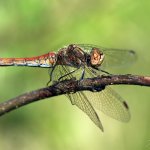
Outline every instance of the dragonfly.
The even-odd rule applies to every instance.
[[[58,81],[57,82],[75,77],[80,80],[91,77],[96,77],[105,74],[110,74],[104,70],[112,66],[121,66],[125,65],[130,64],[135,61],[136,55],[133,50],[128,50],[118,49],[106,48],[94,45],[88,44],[71,44],[61,48],[56,52],[50,52],[46,54],[34,57],[20,58],[0,58],[0,66],[21,66],[38,67],[49,68],[50,80],[51,83]],[[80,109],[89,116],[89,117],[95,124],[98,127],[104,132],[104,129],[98,112],[99,110],[105,114],[117,120],[124,122],[128,122],[130,119],[130,111],[126,101],[116,92],[110,87],[106,86],[104,89],[99,92],[83,91],[72,93],[68,93],[67,96],[70,100],[72,105],[76,105]]]

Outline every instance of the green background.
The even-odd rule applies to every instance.
[[[143,75],[150,75],[150,68],[149,70],[150,61],[150,1],[132,0],[69,0],[0,0],[0,57],[23,57],[40,55],[52,51],[57,50],[66,44],[75,43],[86,43],[95,44],[106,47],[129,49],[134,49],[138,55],[138,60],[132,67],[124,69],[115,70],[115,73],[129,73]],[[101,118],[105,131],[103,134],[84,113],[74,106],[72,106],[70,102],[65,96],[61,96],[41,101],[28,105],[1,117],[0,120],[0,149],[9,150],[52,150],[62,149],[69,150],[83,149],[90,150],[114,150],[146,150],[150,149],[150,93],[148,87],[132,86],[123,85],[121,86],[115,86],[116,91],[128,102],[131,112],[132,117],[130,123],[123,123],[112,119],[102,114]],[[0,100],[1,102],[19,95],[22,93],[44,87],[49,79],[48,69],[16,67],[2,67],[0,70]]]

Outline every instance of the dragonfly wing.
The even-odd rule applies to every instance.
[[[137,57],[135,52],[132,50],[117,49],[107,48],[102,47],[94,45],[86,44],[77,44],[82,48],[84,48],[82,49],[89,53],[91,52],[92,48],[99,48],[99,50],[103,52],[105,56],[104,59],[103,63],[102,63],[101,67],[107,69],[107,68],[127,66],[132,64],[132,63],[136,61]]]
[[[104,61],[102,65],[103,68],[121,67],[123,67],[128,66],[132,64],[136,61],[137,58],[135,57],[137,57],[134,51],[132,50],[128,50],[116,49],[112,49],[102,48],[102,50],[105,56]]]
[[[90,119],[103,131],[104,131],[102,124],[96,112],[91,104],[88,100],[86,96],[83,92],[79,92],[72,94],[68,94],[69,99],[70,99],[72,104],[75,105],[89,116]]]
[[[59,81],[57,80],[61,78],[61,80],[70,79],[74,77],[76,77],[76,79],[80,79],[81,77],[82,72],[82,68],[79,68],[77,71],[77,68],[73,67],[66,66],[62,65],[57,65],[57,67],[56,65],[54,69],[49,68],[51,69],[50,72],[51,77],[52,81]],[[73,71],[76,70],[75,72],[71,73],[69,73]]]
[[[95,108],[101,111],[107,115],[115,119],[126,122],[130,120],[130,114],[129,109],[126,102],[114,91],[111,88],[107,87],[105,89],[99,92],[93,92],[87,91],[81,92],[77,92],[73,94],[69,94],[67,95],[68,97],[71,101],[71,103],[75,105],[87,114],[94,123],[102,130],[103,130],[103,127],[97,114],[94,108]],[[64,76],[64,78],[62,78],[62,80],[67,79],[78,76],[81,76],[81,70],[80,69],[71,74],[68,74],[71,70],[77,68],[74,68],[66,66],[56,66],[59,68],[55,68],[54,71],[53,78],[57,81],[59,77],[63,76],[63,75],[67,74],[69,75]],[[97,75],[97,73],[89,67],[85,66],[85,77],[93,77]]]
[[[103,127],[101,122],[96,112],[84,93],[85,92],[75,92],[77,93],[69,94],[66,95],[70,100],[73,105],[75,105],[89,116],[89,117],[103,132]],[[55,77],[55,80],[59,79],[58,78],[67,74],[71,71],[77,68],[74,68],[66,66],[57,66],[54,71],[56,71],[57,75],[57,77],[54,72],[54,76],[55,75],[53,78]],[[80,78],[81,76],[82,68],[80,71],[80,69],[78,70],[72,74],[70,74],[66,76],[63,79],[62,77],[63,81],[65,79],[69,79],[73,77],[75,77]]]
[[[99,92],[96,92],[84,91],[84,93],[88,98],[93,107],[101,111],[105,114],[115,119],[120,121],[127,122],[129,121],[131,116],[130,115],[129,107],[128,106],[124,99],[112,89],[111,88],[107,86],[105,89]],[[94,77],[99,74],[90,68],[86,67],[86,76],[89,77]]]
[[[92,105],[92,106],[101,111],[105,114],[115,119],[120,121],[127,122],[130,120],[130,113],[129,108],[127,104],[124,99],[113,90],[109,87],[106,87],[105,89],[99,92],[92,92],[86,91],[84,92],[87,96],[89,100]]]

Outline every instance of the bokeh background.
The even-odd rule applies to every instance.
[[[122,74],[129,73],[143,75],[150,75],[150,8],[150,1],[132,0],[69,0],[0,0],[0,57],[21,57],[34,56],[46,53],[49,51],[56,51],[64,45],[72,43],[87,43],[100,45],[106,47],[129,49],[133,49],[137,52],[138,58],[135,64],[129,68],[117,69],[113,72]],[[57,150],[62,149],[68,150],[83,149],[89,150],[93,149],[96,150],[103,149],[108,150],[112,149],[119,150],[150,150],[150,93],[148,87],[132,86],[123,85],[114,87],[119,94],[127,100],[130,108],[132,117],[130,123],[122,123],[101,114],[101,119],[103,123],[105,131],[103,134],[81,110],[71,105],[70,101],[64,96],[56,97],[28,105],[5,115],[0,118],[0,149],[11,150],[49,150],[53,149]],[[19,95],[22,93],[44,87],[49,79],[48,69],[20,67],[0,67],[0,100],[1,102]]]

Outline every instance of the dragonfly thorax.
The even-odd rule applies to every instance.
[[[74,44],[72,44],[70,45],[65,47],[61,49],[58,53],[57,60],[57,64],[59,65],[63,65],[70,66],[78,68],[84,65],[85,63],[86,65],[86,54],[82,49],[82,48]]]

